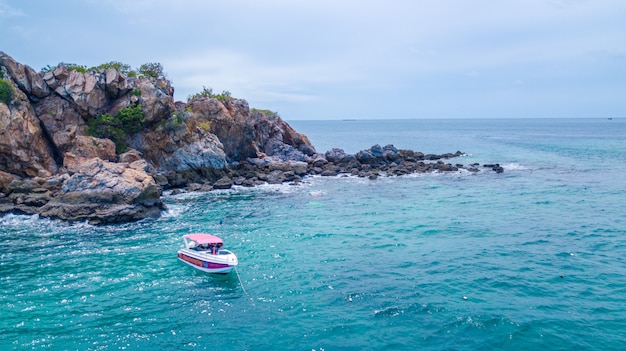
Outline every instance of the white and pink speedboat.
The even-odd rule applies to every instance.
[[[222,239],[216,236],[208,234],[190,234],[183,236],[184,242],[184,246],[178,252],[178,259],[185,263],[190,265],[195,268],[208,273],[227,274],[238,265],[238,260],[235,254],[228,250],[222,249],[223,243]]]

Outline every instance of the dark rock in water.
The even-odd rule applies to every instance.
[[[202,190],[202,184],[196,183],[190,183],[186,185],[186,190],[191,192],[200,191],[201,188]]]
[[[396,149],[393,145],[387,145],[383,148],[382,157],[386,160],[392,162],[398,159],[399,159],[398,151],[397,147]]]
[[[228,177],[223,177],[221,178],[213,184],[213,188],[216,189],[229,189],[233,186],[234,182]]]
[[[380,159],[380,157],[377,157],[374,152],[373,153],[371,149],[367,150],[362,150],[356,153],[355,157],[360,163],[369,165],[377,163]]]
[[[458,168],[448,163],[449,164],[445,164],[442,162],[438,162],[436,165],[436,167],[439,171],[444,172],[453,172],[458,171]]]
[[[266,178],[266,182],[269,184],[280,184],[286,181],[286,177],[284,173],[278,170],[274,170],[268,174]]]
[[[426,173],[435,171],[444,172],[456,172],[464,168],[464,164],[455,164],[445,163],[441,160],[466,155],[460,151],[453,153],[424,155],[423,153],[410,150],[397,149],[392,145],[381,146],[375,145],[368,149],[360,151],[354,155],[346,154],[342,149],[333,149],[325,153],[325,162],[317,158],[310,162],[310,174],[320,174],[324,176],[332,176],[340,174],[348,174],[375,179],[380,173],[399,176],[414,173]],[[469,172],[479,172],[477,168],[469,168]],[[495,166],[494,171],[500,172],[503,170]],[[424,161],[438,161],[433,163]]]
[[[371,155],[376,158],[382,158],[383,154],[383,149],[380,145],[376,144],[377,145],[374,145],[368,150]]]
[[[440,155],[431,154],[428,154],[424,155],[424,157],[425,160],[433,161],[441,159],[443,157]]]
[[[340,173],[339,168],[333,165],[332,165],[324,168],[320,174],[320,175],[325,176],[335,176],[339,174]]]
[[[498,164],[484,164],[483,167],[486,168],[491,168],[494,172],[499,173],[503,173],[505,169]]]
[[[183,193],[183,191],[177,188],[175,189],[173,189],[170,194],[171,195],[178,195],[182,193]]]
[[[398,157],[403,160],[409,162],[413,162],[420,161],[424,160],[424,155],[423,153],[411,150],[398,150]]]
[[[352,161],[356,160],[355,155],[346,154],[344,150],[337,148],[333,148],[325,153],[325,158],[317,158],[312,162],[314,166],[320,167],[330,162],[336,164],[346,164]]]

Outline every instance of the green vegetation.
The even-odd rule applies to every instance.
[[[110,139],[116,144],[116,152],[119,154],[124,152],[128,149],[125,140],[126,136],[134,134],[142,130],[145,119],[140,104],[136,104],[122,109],[114,116],[107,114],[100,115],[88,122],[87,133],[92,136]]]
[[[197,127],[201,128],[202,130],[206,132],[210,132],[212,128],[213,123],[209,120],[205,121],[199,122],[197,124]]]
[[[48,65],[41,70],[45,72],[53,71],[59,67],[64,66],[69,70],[83,73],[91,71],[103,71],[110,68],[116,69],[120,73],[129,77],[146,77],[158,78],[165,77],[165,74],[163,70],[163,66],[159,63],[146,63],[140,66],[138,70],[133,70],[130,65],[117,61],[110,61],[93,67],[89,67],[72,63],[61,62],[54,66]]]
[[[106,138],[112,140],[116,146],[116,151],[118,154],[126,151],[127,146],[124,140],[125,134],[117,118],[107,113],[96,117],[96,118],[88,122],[87,132],[89,135],[101,138]]]
[[[85,73],[90,70],[87,67],[87,66],[70,63],[66,63],[62,65],[66,66],[70,71],[76,71],[81,73]]]
[[[68,63],[60,62],[58,65],[54,66],[47,65],[46,67],[42,68],[42,71],[46,72],[55,70],[57,68],[61,66],[65,66],[68,70],[72,71],[76,71],[81,73],[85,73],[96,68],[88,68],[87,66],[75,64],[73,63]]]
[[[209,98],[213,97],[213,95],[212,88],[207,88],[203,86],[203,90],[201,92],[193,94],[188,97],[188,101],[195,98],[202,97],[209,97]]]
[[[8,105],[13,99],[14,92],[12,86],[8,81],[4,79],[0,79],[0,102],[5,104]]]
[[[220,101],[224,101],[228,100],[233,99],[233,98],[230,92],[226,90],[223,90],[222,93],[218,94],[214,94],[212,90],[212,88],[207,88],[203,86],[203,90],[199,93],[193,94],[188,97],[188,101],[194,99],[194,98],[203,97],[214,98]]]
[[[232,99],[232,96],[230,92],[226,90],[223,90],[222,93],[214,95],[214,98],[221,101],[224,101]]]
[[[121,109],[117,114],[117,118],[121,124],[122,129],[128,134],[134,134],[142,130],[143,126],[145,122],[145,118],[140,104],[135,104],[133,106]]]
[[[156,79],[157,78],[164,77],[163,68],[163,66],[159,63],[146,63],[141,65],[138,71],[139,75],[142,77],[151,77]]]
[[[278,114],[277,112],[265,109],[261,109],[253,108],[251,110],[252,113],[262,113],[268,116],[278,116]]]
[[[94,70],[103,71],[107,69],[112,68],[123,74],[128,76],[132,69],[130,65],[121,62],[115,61],[110,61],[110,62],[102,64],[93,68]]]
[[[172,131],[177,129],[182,126],[183,126],[183,122],[186,117],[187,117],[189,113],[188,111],[184,111],[180,112],[175,110],[167,120],[161,120],[160,125],[160,127],[166,130],[167,131]]]

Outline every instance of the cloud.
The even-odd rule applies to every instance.
[[[7,4],[1,1],[0,2],[0,18],[4,18],[19,17],[26,16],[26,15],[22,10],[14,8]]]
[[[357,81],[362,78],[359,72],[351,68],[348,64],[340,62],[293,62],[288,64],[269,62],[251,56],[244,52],[223,49],[189,53],[184,56],[170,58],[164,61],[165,69],[170,76],[180,77],[175,83],[178,92],[176,97],[181,100],[188,95],[201,90],[204,86],[213,88],[215,91],[228,90],[236,96],[245,97],[252,100],[263,101],[281,100],[294,102],[313,101],[319,97],[319,92],[311,88],[340,83]]]

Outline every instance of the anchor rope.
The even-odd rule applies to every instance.
[[[251,301],[252,300],[254,299],[249,295],[244,286],[237,268],[235,265],[235,270],[238,280],[243,291],[248,297]]]

